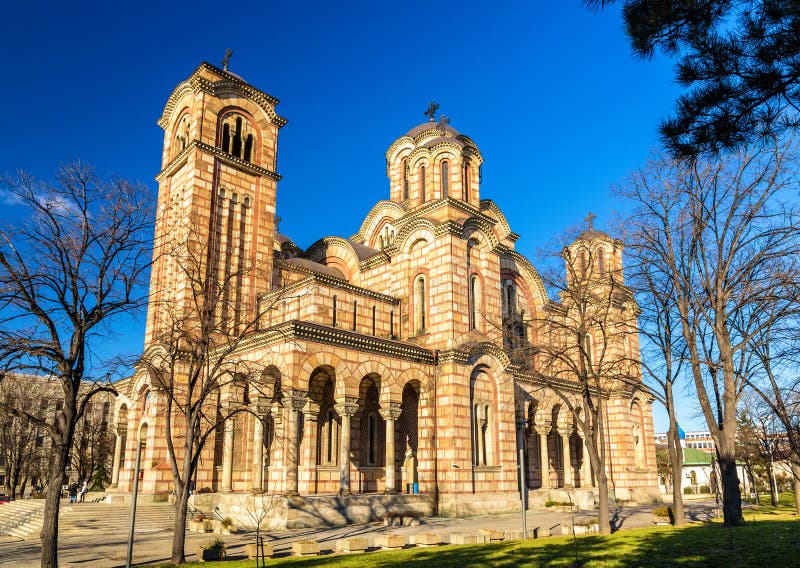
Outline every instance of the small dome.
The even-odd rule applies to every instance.
[[[409,130],[406,135],[412,138],[426,131],[432,131],[442,132],[437,126],[439,122],[433,121],[427,121],[420,124]],[[460,134],[457,130],[448,125],[445,128],[445,132],[455,137],[459,136]]]
[[[602,231],[593,228],[582,231],[578,238],[584,240],[604,239],[609,240],[614,240],[608,234]]]

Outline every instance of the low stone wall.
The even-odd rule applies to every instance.
[[[518,492],[463,494],[440,494],[439,516],[450,517],[465,517],[512,513],[521,511],[520,497]]]
[[[194,508],[208,516],[214,516],[215,511],[224,518],[229,516],[238,527],[251,530],[259,523],[262,529],[284,529],[325,527],[364,523],[382,520],[387,512],[416,511],[421,517],[431,517],[434,511],[433,497],[428,495],[410,495],[406,494],[388,495],[377,494],[341,496],[306,496],[288,497],[281,495],[257,495],[234,493],[195,494],[190,499],[190,503]]]

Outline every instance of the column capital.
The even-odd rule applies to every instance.
[[[540,435],[547,435],[551,431],[552,427],[551,422],[546,421],[542,423],[534,423],[534,430]]]
[[[294,389],[290,389],[287,394],[287,399],[288,405],[291,410],[299,412],[302,411],[307,403],[308,396],[308,392]]]
[[[566,437],[571,435],[574,430],[574,428],[570,426],[571,427],[567,427],[561,426],[557,428],[558,433],[562,436]]]
[[[118,436],[124,435],[127,431],[127,424],[125,423],[117,423],[115,426],[115,431]]]
[[[340,416],[353,416],[357,412],[358,408],[357,398],[346,397],[343,403],[338,403],[333,407]]]
[[[379,412],[384,420],[390,420],[394,421],[398,419],[402,412],[401,404],[399,403],[390,402],[388,407],[382,408]]]

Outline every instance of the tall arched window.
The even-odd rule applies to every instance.
[[[441,187],[442,197],[446,197],[448,195],[449,185],[449,163],[446,161],[442,161],[441,166]]]
[[[585,278],[587,274],[587,260],[585,251],[581,250],[579,253],[579,263],[580,277]]]
[[[517,312],[516,289],[515,285],[512,281],[507,281],[505,292],[506,313],[509,315],[513,315]]]
[[[424,276],[420,275],[416,278],[414,285],[414,297],[415,319],[415,327],[418,334],[424,333],[426,326],[426,294],[425,285],[426,285]]]
[[[469,162],[465,161],[464,165],[463,180],[463,195],[464,199],[468,204],[470,201],[470,169]]]
[[[406,157],[402,162],[403,187],[403,200],[409,199],[409,169],[408,160]]]
[[[470,322],[470,329],[472,330],[477,329],[479,293],[479,283],[477,275],[473,275],[470,279],[469,286]]]
[[[426,170],[425,166],[421,166],[419,170],[420,180],[420,202],[425,202],[426,198]]]

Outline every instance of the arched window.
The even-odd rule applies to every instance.
[[[190,123],[190,115],[186,112],[179,121],[175,135],[175,147],[174,156],[186,149],[189,141]]]
[[[335,294],[333,297],[332,304],[333,302],[332,309],[332,326],[336,328],[337,322],[337,302],[338,298]]]
[[[468,268],[472,266],[472,261],[473,251],[478,244],[477,239],[472,238],[467,241],[467,252],[466,259]]]
[[[599,248],[597,251],[598,263],[598,274],[602,277],[605,273],[605,252],[603,248]]]
[[[517,310],[516,288],[514,283],[510,281],[507,281],[505,298],[506,308],[506,314],[511,315],[516,314]]]
[[[409,199],[409,169],[408,160],[406,157],[402,162],[403,187],[403,200]]]
[[[471,276],[469,286],[470,322],[470,330],[478,329],[477,328],[479,293],[479,283],[477,274]]]
[[[378,417],[375,413],[371,413],[368,415],[367,426],[367,448],[366,465],[377,465],[379,462],[378,457],[379,434],[378,421]]]
[[[579,267],[581,278],[585,278],[587,274],[587,262],[585,250],[581,250],[579,254]]]
[[[420,180],[420,203],[425,202],[426,198],[426,180],[425,178],[426,170],[425,166],[421,166],[419,170]]]
[[[416,279],[414,285],[414,297],[415,319],[415,326],[417,334],[424,333],[426,328],[426,297],[425,280],[424,276],[420,275]]]
[[[233,113],[225,117],[222,126],[222,133],[220,143],[222,151],[248,162],[252,161],[253,156],[254,136],[252,132],[248,121],[238,114]]]
[[[465,161],[464,167],[463,178],[463,193],[464,199],[468,204],[470,201],[470,169],[469,162]]]
[[[441,166],[441,187],[442,197],[446,197],[448,195],[449,185],[449,163],[446,161],[442,161]]]

